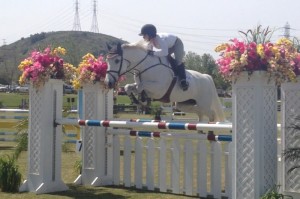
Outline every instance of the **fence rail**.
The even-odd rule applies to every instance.
[[[28,110],[24,109],[0,109],[0,142],[16,142],[17,140],[17,136],[16,138],[17,133],[17,129],[15,127],[19,121],[28,118]],[[64,137],[63,139],[65,143],[70,143],[75,144],[80,137],[79,134],[79,128],[72,125],[67,125],[63,128],[65,129]],[[73,118],[68,118],[71,119]]]

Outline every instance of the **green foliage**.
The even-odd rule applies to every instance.
[[[19,171],[14,158],[9,156],[5,156],[7,157],[1,157],[0,160],[0,187],[3,192],[18,192],[19,187],[21,183],[21,174]]]
[[[27,151],[28,145],[28,134],[27,132],[25,133],[18,133],[17,138],[17,143],[14,154],[15,158],[18,159],[20,154],[21,154],[22,151]]]
[[[162,112],[162,110],[159,104],[153,104],[151,107],[151,115],[155,116],[154,117],[154,119],[159,120],[160,120]]]
[[[81,175],[82,169],[82,160],[77,160],[74,165],[74,172],[79,175],[80,173]]]
[[[33,44],[46,38],[46,33],[42,32],[42,33],[39,34],[39,33],[32,35],[30,35],[30,40],[32,45]]]
[[[260,199],[285,199],[283,198],[289,199],[287,198],[293,199],[293,197],[292,196],[284,195],[280,193],[279,192],[280,185],[275,185],[275,186],[266,192]]]
[[[257,44],[263,44],[267,42],[270,42],[271,36],[272,38],[273,31],[270,31],[268,27],[264,29],[261,25],[258,25],[257,27],[252,30],[250,29],[245,32],[241,31],[239,31],[245,38],[246,42],[249,43],[253,42]]]
[[[28,118],[26,118],[19,121],[18,122],[15,126],[14,128],[17,130],[17,144],[14,153],[14,158],[17,159],[18,159],[22,151],[26,151],[28,146],[28,132],[27,134],[28,126]]]
[[[300,168],[300,165],[298,164],[295,162],[299,162],[300,158],[300,148],[298,147],[290,147],[283,151],[283,157],[285,157],[285,161],[289,161],[294,162],[297,164],[294,164],[287,172],[287,173],[291,173],[294,169]],[[295,119],[295,123],[293,124],[289,127],[287,128],[293,129],[294,133],[300,133],[300,124],[298,123],[297,125],[297,121],[299,122],[300,120],[300,116],[297,116]]]
[[[211,75],[215,83],[216,87],[224,90],[228,90],[230,87],[230,83],[225,81],[224,78],[222,78],[218,70],[217,64],[212,56],[208,54],[204,54],[201,56],[197,54],[192,52],[188,52],[184,59],[185,64],[187,69],[198,71],[198,72]]]
[[[292,42],[293,40],[293,46],[296,48],[297,52],[300,52],[300,42],[298,38],[294,37],[293,36]]]

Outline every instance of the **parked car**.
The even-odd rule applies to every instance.
[[[15,90],[17,92],[21,93],[25,93],[29,92],[29,87],[27,86],[17,86]]]
[[[126,91],[125,91],[124,87],[119,87],[117,93],[119,95],[127,95]]]
[[[63,93],[66,94],[71,94],[76,93],[76,89],[75,91],[74,88],[70,85],[66,85],[66,83],[63,87]]]
[[[0,85],[0,92],[7,92],[8,90],[8,85]]]

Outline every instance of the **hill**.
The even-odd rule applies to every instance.
[[[63,47],[67,50],[67,54],[64,58],[65,61],[71,63],[75,66],[77,66],[81,60],[82,56],[87,53],[91,53],[96,56],[107,53],[106,43],[111,44],[109,45],[115,44],[118,42],[124,43],[125,42],[117,38],[111,36],[98,33],[75,31],[60,31],[58,32],[39,33],[37,34],[31,35],[27,38],[23,38],[11,44],[0,47],[0,84],[10,84],[13,82],[17,83],[20,73],[17,67],[21,61],[29,55],[32,50],[37,49],[43,49],[48,46],[56,47],[59,46]]]

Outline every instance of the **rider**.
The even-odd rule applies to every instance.
[[[185,53],[183,43],[180,38],[171,34],[165,33],[157,33],[156,27],[154,25],[150,24],[145,24],[141,29],[141,33],[138,35],[143,36],[144,40],[148,42],[148,54],[151,55],[155,55],[161,57],[167,56],[173,68],[175,68],[175,74],[177,74],[179,78],[181,88],[185,91],[189,88],[189,84],[186,80],[186,76],[184,64],[182,61]],[[175,60],[170,56],[174,53],[174,56]],[[154,49],[155,47],[155,51],[153,51]]]

